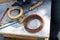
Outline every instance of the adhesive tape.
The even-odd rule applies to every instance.
[[[44,26],[44,22],[42,18],[42,17],[39,16],[34,14],[35,15],[31,15],[26,18],[24,22],[24,27],[26,30],[27,31],[31,33],[35,33],[41,31]],[[27,28],[29,27],[27,26],[30,21],[35,19],[38,19],[41,23],[41,24],[38,28],[34,29]]]
[[[14,6],[12,7],[10,7],[7,13],[8,13],[8,17],[12,19],[16,19],[23,15],[23,11],[22,7]],[[20,8],[20,13],[18,15],[14,16],[11,15],[11,11],[17,8]]]

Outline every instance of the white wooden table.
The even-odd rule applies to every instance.
[[[26,31],[23,25],[24,24],[21,24],[17,23],[7,27],[2,29],[0,29],[0,34],[7,34],[14,35],[27,36],[40,38],[45,38],[49,38],[50,32],[50,20],[51,16],[50,18],[51,8],[51,2],[47,1],[48,2],[44,2],[41,6],[34,10],[30,12],[28,12],[28,17],[31,13],[40,15],[43,19],[45,24],[44,25],[43,29],[39,32],[37,33],[30,33]],[[7,21],[4,19],[7,19],[6,15],[3,20],[3,24],[4,23]],[[8,25],[7,23],[5,26]],[[38,22],[37,26],[39,24]],[[5,5],[6,5],[6,4],[5,3]],[[1,7],[0,6],[0,8],[1,8]],[[35,19],[35,21],[36,21],[36,20]],[[46,39],[46,40],[47,40],[48,39]]]

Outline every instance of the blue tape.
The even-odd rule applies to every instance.
[[[19,2],[18,0],[17,4],[16,2],[17,6],[21,6],[26,5],[31,3],[32,2],[28,0],[25,2]]]

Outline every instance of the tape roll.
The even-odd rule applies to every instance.
[[[16,19],[23,15],[23,11],[22,7],[14,6],[12,7],[10,7],[7,13],[8,13],[9,18],[14,19]],[[15,9],[18,9],[16,8],[20,8],[20,13],[18,15],[14,16],[11,15],[11,11]]]
[[[31,15],[27,17],[24,22],[24,27],[26,30],[27,31],[31,33],[35,33],[41,31],[44,25],[44,21],[43,21],[42,17],[41,17],[37,15]],[[41,23],[41,24],[38,28],[34,29],[31,29],[27,27],[28,23],[32,20],[35,20],[33,19],[38,19]]]

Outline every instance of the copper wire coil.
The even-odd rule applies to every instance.
[[[39,16],[34,14],[35,15],[31,15],[26,18],[24,22],[24,27],[27,31],[31,33],[35,33],[41,31],[42,30],[44,25],[44,21],[43,21],[42,17]],[[33,19],[38,19],[41,23],[41,25],[36,29],[30,29],[27,27],[28,23],[32,20],[35,20]]]
[[[16,19],[23,15],[23,11],[22,7],[14,6],[12,7],[10,7],[7,13],[8,13],[8,17],[12,19]],[[20,8],[20,13],[18,15],[14,16],[11,15],[11,11],[17,8]]]

